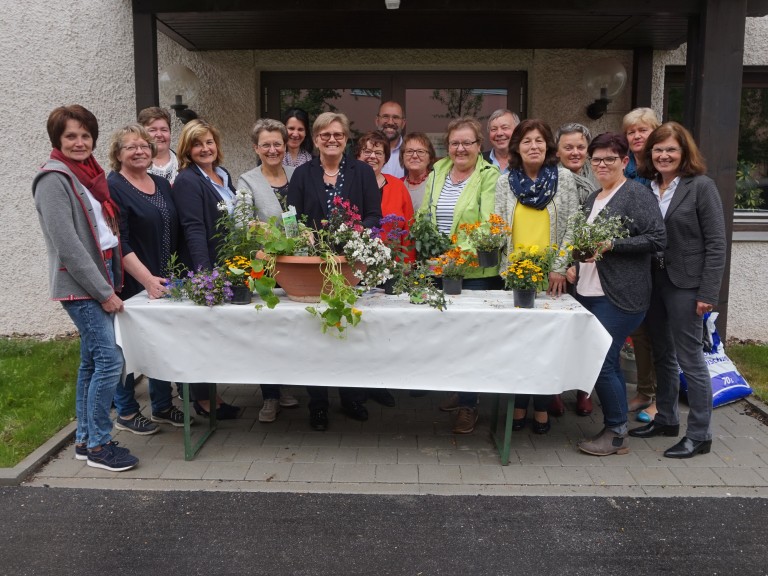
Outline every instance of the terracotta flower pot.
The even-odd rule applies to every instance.
[[[319,302],[324,283],[323,271],[324,265],[324,258],[316,256],[277,256],[275,260],[275,279],[285,291],[289,299],[300,302]],[[343,275],[350,286],[356,286],[360,281],[354,274],[355,268],[349,264],[344,256],[335,256],[336,261],[340,264]]]

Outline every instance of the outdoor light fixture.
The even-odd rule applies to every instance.
[[[585,90],[594,100],[586,109],[587,116],[594,120],[601,118],[606,112],[609,104],[616,96],[620,94],[626,84],[627,76],[626,70],[620,62],[613,58],[608,58],[588,63],[583,74],[583,82]]]
[[[395,9],[399,9],[400,5],[400,0],[385,0],[385,4],[386,8],[391,10]]]
[[[183,104],[183,95],[175,95],[175,103],[169,107],[174,110],[176,117],[180,119],[183,124],[185,124],[191,120],[198,118],[198,114],[187,106],[189,105]]]
[[[161,90],[161,97],[167,97],[174,96],[174,103],[169,106],[174,111],[177,118],[184,124],[199,117],[195,110],[190,109],[189,105],[184,103],[185,96],[188,102],[192,103],[196,99],[198,86],[198,80],[194,72],[184,65],[178,64],[173,64],[159,72],[159,83]]]

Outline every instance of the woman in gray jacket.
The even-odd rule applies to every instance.
[[[287,188],[295,168],[283,164],[288,138],[287,129],[283,123],[272,119],[260,119],[254,125],[251,135],[254,149],[261,161],[260,165],[240,176],[237,185],[238,190],[246,189],[251,192],[257,218],[263,222],[274,216],[280,218],[281,214],[287,210]],[[293,396],[281,391],[278,385],[262,383],[261,387],[264,403],[259,413],[259,421],[266,423],[275,421],[281,408],[298,406],[298,400]]]
[[[578,448],[585,453],[600,456],[629,452],[627,437],[628,432],[626,386],[620,367],[620,351],[626,339],[642,322],[651,300],[651,257],[664,248],[666,237],[661,213],[651,191],[626,177],[623,172],[628,162],[628,144],[624,134],[605,133],[596,137],[588,147],[591,164],[601,188],[586,199],[584,211],[590,224],[600,215],[620,217],[628,236],[605,241],[592,258],[569,269],[567,275],[569,281],[576,284],[576,299],[586,308],[595,315],[612,338],[612,343],[607,353],[595,386],[603,409],[604,427],[601,434],[578,443]]]
[[[122,265],[117,207],[110,196],[104,172],[91,154],[98,137],[98,124],[94,115],[82,106],[71,105],[54,109],[48,118],[47,129],[53,150],[33,182],[33,195],[47,249],[50,292],[52,299],[60,301],[81,335],[81,357],[76,390],[76,459],[87,461],[88,466],[114,471],[128,470],[138,464],[138,459],[112,441],[111,403],[122,373],[123,356],[116,344],[112,315],[123,310],[123,301],[114,293],[122,288]]]

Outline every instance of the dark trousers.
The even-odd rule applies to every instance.
[[[686,435],[690,439],[700,441],[712,439],[711,418],[713,404],[710,375],[702,351],[703,319],[696,314],[697,289],[679,289],[670,280],[665,270],[655,270],[651,305],[647,315],[656,369],[658,413],[655,418],[658,423],[666,425],[679,424],[679,412],[678,399],[680,382],[678,364],[685,376],[688,387],[689,412]]]
[[[328,391],[328,387],[322,386],[308,386],[307,391],[309,395],[309,400],[308,407],[310,411],[320,409],[328,411],[329,406]],[[339,394],[342,405],[357,402],[361,403],[365,401],[366,397],[365,389],[344,387],[339,387]]]

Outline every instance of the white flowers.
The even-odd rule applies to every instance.
[[[394,276],[390,268],[392,257],[392,253],[390,248],[386,246],[378,236],[372,237],[367,231],[362,233],[352,232],[351,237],[344,247],[344,253],[349,260],[365,266],[365,270],[356,269],[355,276],[360,279],[362,284],[369,288],[374,288]]]

